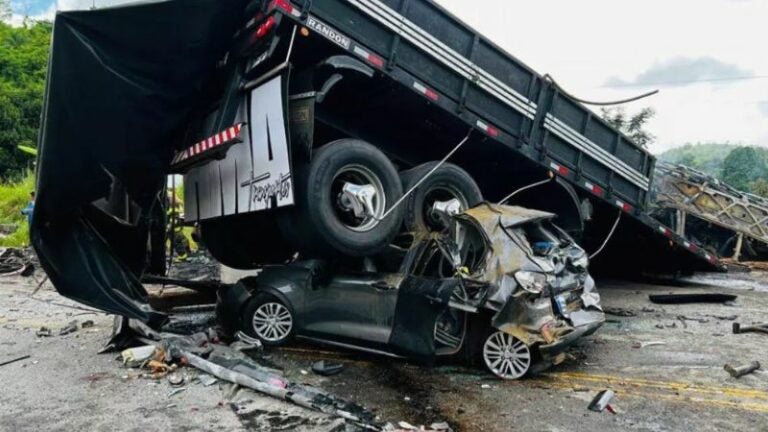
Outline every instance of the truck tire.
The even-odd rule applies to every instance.
[[[445,163],[423,182],[405,201],[404,229],[408,232],[441,231],[445,229],[441,221],[430,214],[433,204],[437,201],[459,200],[462,211],[483,202],[482,194],[476,182],[465,170],[453,164]],[[439,162],[430,162],[401,173],[400,175],[404,192],[409,191],[436,166]]]
[[[296,176],[297,212],[294,217],[284,221],[281,225],[285,238],[299,243],[300,250],[306,254],[341,254],[349,256],[367,256],[376,254],[388,246],[397,234],[402,222],[403,207],[396,208],[386,218],[381,219],[386,213],[402,196],[402,186],[394,166],[387,156],[375,147],[363,141],[352,139],[342,139],[326,145],[316,150],[310,163],[298,169]],[[369,206],[355,210],[353,205],[359,201],[349,199],[349,195],[344,193],[344,188],[353,185],[369,187],[373,194]]]

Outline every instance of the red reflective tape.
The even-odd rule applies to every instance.
[[[376,55],[373,54],[369,54],[367,58],[370,63],[371,63],[379,68],[383,68],[384,66],[384,60],[380,57]]]
[[[476,125],[479,128],[485,132],[490,136],[495,138],[499,136],[500,135],[500,131],[496,128],[495,127],[488,124],[487,124],[481,120],[477,120]]]
[[[570,171],[568,168],[553,162],[551,164],[550,162],[550,167],[556,172],[563,176],[565,176],[569,175]]]
[[[599,196],[603,196],[605,192],[604,189],[597,185],[593,184],[589,182],[585,182],[585,187],[594,194]]]
[[[616,203],[616,205],[624,211],[628,213],[632,211],[632,206],[626,203],[617,200]]]
[[[429,88],[418,82],[414,82],[414,88],[428,98],[436,102],[439,98],[439,96],[436,92]]]
[[[663,226],[659,226],[659,231],[660,229],[661,233],[668,237],[671,237],[672,235],[672,231],[668,228]]]
[[[294,9],[293,7],[288,0],[274,0],[271,5],[270,9],[278,8],[285,11],[289,13],[293,13]]]

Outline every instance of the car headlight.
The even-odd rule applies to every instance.
[[[545,274],[525,271],[517,271],[514,275],[516,281],[518,282],[519,286],[530,293],[539,294],[547,288],[548,283],[548,279]]]

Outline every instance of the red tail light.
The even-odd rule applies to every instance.
[[[259,26],[254,35],[255,37],[254,41],[260,39],[264,37],[274,28],[276,24],[276,20],[274,17],[270,16]]]
[[[270,5],[270,9],[278,8],[290,14],[292,13],[294,9],[289,0],[276,0]]]

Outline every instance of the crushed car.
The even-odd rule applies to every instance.
[[[244,279],[219,293],[218,314],[223,328],[231,332],[242,330],[271,346],[287,344],[294,337],[372,353],[431,361],[438,356],[461,355],[469,362],[482,364],[496,376],[505,379],[523,378],[536,365],[556,364],[564,360],[564,351],[578,339],[596,331],[605,321],[595,284],[588,272],[588,258],[584,250],[552,222],[554,214],[524,208],[484,203],[452,216],[451,230],[414,235],[408,248],[392,245],[388,251],[357,263],[311,260],[264,267],[257,276]]]

